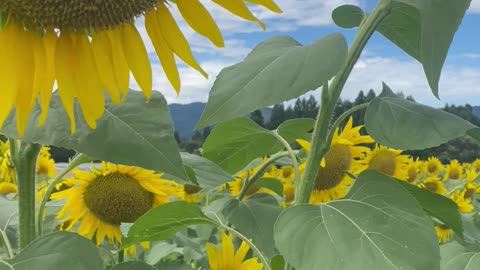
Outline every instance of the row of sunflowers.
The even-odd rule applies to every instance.
[[[62,205],[54,210],[57,221],[56,230],[74,231],[94,241],[98,246],[105,245],[118,246],[122,241],[122,223],[133,223],[151,208],[171,202],[181,200],[205,206],[212,203],[212,198],[235,197],[246,200],[259,193],[266,193],[276,198],[279,205],[284,207],[292,204],[295,198],[295,169],[289,164],[272,164],[265,169],[266,159],[260,159],[257,163],[236,174],[234,180],[223,185],[216,190],[207,192],[194,185],[188,184],[180,184],[172,180],[164,179],[164,174],[140,168],[103,162],[91,165],[88,171],[77,169],[55,186],[54,192],[49,199],[55,205]],[[345,197],[353,184],[357,175],[366,170],[375,170],[411,184],[449,198],[456,203],[460,212],[466,215],[474,212],[474,195],[480,192],[480,159],[467,163],[460,164],[456,159],[447,164],[442,164],[436,157],[431,157],[426,160],[420,160],[404,154],[399,150],[393,149],[377,144],[370,136],[361,134],[362,126],[353,127],[351,117],[341,132],[337,129],[332,140],[331,148],[321,164],[310,200],[310,204],[318,204],[325,203]],[[211,269],[230,269],[224,267],[235,263],[239,269],[261,269],[262,265],[254,257],[245,261],[249,248],[245,243],[241,243],[235,256],[233,236],[222,232],[217,242],[219,246],[209,243],[205,247]],[[0,194],[14,201],[17,190],[14,170],[11,164],[8,142],[0,144]],[[49,184],[58,172],[48,147],[43,147],[37,161],[37,202],[41,201]],[[270,181],[281,186],[280,191],[268,185],[253,184],[243,193],[244,182],[261,170],[261,181]],[[453,237],[453,230],[435,220],[435,228],[440,243],[449,242]],[[303,140],[296,140],[301,149],[297,153],[300,158],[299,173],[303,173],[305,165],[305,157],[310,150],[310,144]],[[137,256],[137,246],[132,246],[124,251],[129,256]],[[149,250],[150,242],[141,243],[141,250]]]

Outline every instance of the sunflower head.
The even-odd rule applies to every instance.
[[[56,173],[56,169],[55,162],[51,157],[51,155],[49,151],[50,148],[46,147],[42,147],[39,155],[37,159],[36,170],[37,177],[38,176],[52,178],[54,178]]]
[[[51,198],[55,200],[66,200],[65,206],[58,214],[58,218],[62,218],[70,224],[66,229],[71,231],[76,223],[82,220],[77,232],[90,238],[96,235],[97,244],[101,243],[105,236],[111,241],[121,242],[120,224],[133,222],[153,207],[169,202],[171,198],[178,197],[179,185],[172,181],[162,179],[161,174],[135,167],[111,164],[103,162],[99,168],[92,168],[91,173],[78,170],[74,171],[75,178],[71,180],[75,183],[74,187],[52,194]]]
[[[435,225],[435,229],[439,243],[445,243],[449,241],[452,237],[453,235],[453,231],[448,227],[442,224],[443,225]]]
[[[244,269],[255,270],[259,270],[263,269],[263,265],[258,262],[257,258],[251,258],[245,261],[245,258],[249,250],[249,246],[244,242],[241,243],[240,246],[236,252],[234,247],[232,235],[228,235],[222,231],[221,235],[220,246],[213,245],[209,243],[206,244],[206,248],[210,267],[211,270],[239,270]]]
[[[409,183],[413,183],[414,182],[421,177],[423,162],[419,160],[419,158],[418,157],[415,161],[413,158],[409,158],[408,167],[408,175],[407,180]]]
[[[423,188],[431,192],[436,193],[441,195],[445,195],[449,192],[448,191],[444,186],[443,182],[439,177],[435,176],[432,176],[425,179],[421,184],[417,185],[421,188]]]
[[[477,159],[471,163],[471,167],[475,169],[477,173],[480,173],[480,159]]]
[[[425,163],[424,162],[425,169],[424,167],[425,172],[429,175],[436,175],[444,170],[443,164],[442,164],[438,158],[434,157],[429,157]]]
[[[383,146],[377,144],[369,157],[367,158],[368,162],[368,169],[374,170],[396,178],[402,180],[407,180],[408,176],[408,171],[409,157],[406,155],[401,155],[402,151],[393,149]]]
[[[451,162],[446,166],[445,175],[445,180],[451,179],[454,180],[459,180],[463,178],[463,168],[458,161],[459,160],[451,160]]]
[[[466,195],[467,189],[462,189],[464,190],[456,190],[450,197],[450,199],[456,203],[460,212],[463,213],[470,213],[474,210],[474,206],[472,204],[472,199],[468,197],[468,193],[466,198]]]

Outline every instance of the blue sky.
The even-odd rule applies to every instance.
[[[223,33],[227,46],[222,49],[215,48],[204,38],[192,32],[173,6],[172,11],[189,42],[195,55],[209,75],[209,79],[205,79],[197,72],[182,64],[178,65],[182,82],[182,91],[178,97],[170,86],[156,57],[151,44],[146,43],[153,64],[154,76],[154,89],[161,91],[170,103],[188,103],[198,101],[205,102],[216,75],[224,67],[241,61],[249,51],[262,41],[277,35],[289,35],[303,44],[308,44],[332,32],[342,32],[350,44],[357,30],[345,30],[335,26],[331,20],[331,11],[337,6],[348,3],[357,5],[370,12],[377,1],[371,0],[275,0],[283,10],[284,14],[274,14],[259,7],[252,7],[253,13],[268,25],[265,32],[257,24],[240,20],[214,5],[211,1],[204,0],[205,5],[211,12]],[[457,33],[451,47],[440,82],[440,101],[431,94],[420,64],[379,34],[374,34],[345,87],[342,97],[353,99],[359,91],[373,89],[378,93],[383,80],[394,89],[414,96],[417,101],[433,106],[441,106],[447,103],[480,105],[480,39],[478,27],[480,26],[480,0],[474,0]],[[142,20],[137,25],[141,33],[146,36]],[[132,88],[139,88],[132,79]],[[309,92],[314,94],[318,96],[317,92]]]

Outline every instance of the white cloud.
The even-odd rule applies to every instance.
[[[464,53],[466,54],[462,54],[461,56],[468,59],[480,59],[480,53]]]
[[[469,10],[469,13],[480,13],[480,0],[472,0]]]

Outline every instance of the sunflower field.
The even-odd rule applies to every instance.
[[[214,126],[197,155],[181,152],[176,142],[168,105],[162,93],[152,89],[152,79],[156,76],[147,53],[146,41],[137,28],[144,27],[169,82],[180,96],[182,86],[177,59],[207,77],[171,12],[177,10],[191,29],[218,47],[224,47],[224,39],[205,2],[210,2],[236,16],[265,28],[265,24],[251,12],[251,7],[260,6],[267,12],[283,13],[274,0],[44,0],[0,0],[0,133],[8,139],[0,142],[0,270],[104,270],[169,270],[310,270],[314,269],[471,270],[480,269],[480,158],[471,163],[461,163],[456,160],[444,165],[434,155],[423,161],[408,155],[404,151],[427,149],[466,135],[480,144],[480,128],[452,114],[405,99],[384,83],[382,93],[370,102],[355,106],[332,120],[335,106],[354,66],[372,35],[378,32],[422,65],[434,98],[439,96],[439,78],[453,38],[472,0],[379,0],[374,9],[367,11],[353,5],[338,6],[332,13],[332,19],[339,28],[357,28],[357,34],[349,46],[343,34],[332,33],[304,46],[289,36],[272,37],[257,45],[242,62],[225,68],[218,74],[196,129]],[[320,108],[315,119],[288,119],[274,130],[264,128],[245,116],[256,110],[297,98],[314,89],[320,89]],[[51,145],[77,151],[65,168],[58,168],[50,152]],[[364,125],[355,127],[351,117],[360,111],[364,112]],[[130,80],[136,80],[142,91],[129,90]]]

